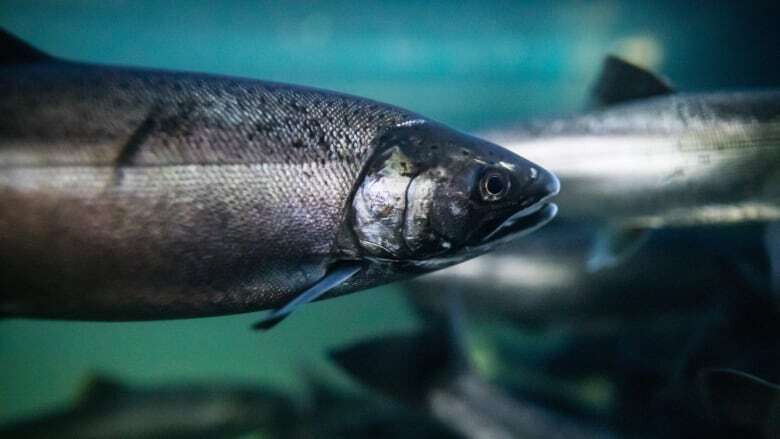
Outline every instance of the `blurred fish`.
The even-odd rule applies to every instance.
[[[410,291],[409,299],[421,306],[442,309],[447,307],[449,294],[462,294],[470,315],[484,314],[491,318],[502,316],[527,327],[560,324],[580,327],[590,326],[597,329],[605,325],[620,328],[620,322],[630,325],[640,317],[699,310],[720,296],[770,295],[772,280],[764,238],[764,228],[761,224],[675,228],[654,231],[645,244],[619,266],[606,268],[594,272],[588,269],[587,262],[593,242],[599,239],[598,225],[555,221],[533,235],[504,248],[449,269],[423,276],[405,284]]]
[[[71,408],[48,414],[37,416],[28,420],[0,426],[0,436],[7,438],[130,438],[138,439],[205,438],[233,438],[252,432],[256,432],[276,437],[285,437],[287,430],[295,424],[296,409],[285,396],[271,389],[250,385],[201,384],[169,385],[157,387],[142,387],[128,386],[105,377],[99,377],[94,379],[81,400]]]
[[[765,438],[776,438],[780,436],[780,386],[766,381],[760,378],[738,370],[728,369],[710,368],[699,372],[699,383],[701,391],[701,396],[711,416],[722,423],[757,427],[762,430]]]
[[[711,375],[709,371],[726,369],[745,371],[773,381],[780,379],[780,342],[776,336],[780,328],[780,314],[767,295],[757,294],[746,287],[731,294],[702,301],[699,306],[684,313],[649,315],[639,319],[629,318],[598,334],[579,334],[577,330],[570,331],[568,339],[549,348],[542,354],[524,353],[522,343],[514,343],[515,355],[509,355],[505,350],[498,353],[506,371],[522,369],[531,371],[536,380],[546,382],[564,379],[574,382],[595,376],[610,383],[613,390],[609,416],[616,427],[624,431],[640,431],[660,437],[707,437],[712,438],[755,437],[747,432],[769,428],[770,422],[743,423],[729,422],[729,416],[740,417],[740,411],[753,407],[753,414],[769,409],[766,401],[757,393],[754,399],[728,402],[728,386],[732,384],[727,377]],[[719,415],[724,422],[713,423],[712,410],[705,394],[704,411],[701,403],[702,385],[715,391],[720,410],[729,410],[728,404],[733,404],[732,413]],[[748,392],[737,393],[737,388],[731,397],[738,399]],[[540,386],[530,386],[543,390]]]
[[[604,438],[615,437],[611,432],[589,425],[586,421],[569,417],[529,400],[512,398],[501,389],[483,380],[474,371],[457,335],[458,328],[445,329],[446,325],[439,324],[417,334],[384,336],[363,341],[331,352],[331,358],[341,367],[357,380],[382,393],[409,403],[421,405],[442,423],[466,438]]]
[[[359,439],[370,438],[374,439],[417,438],[431,439],[435,438],[450,439],[456,437],[452,432],[426,414],[398,402],[379,396],[346,391],[320,379],[310,383],[307,387],[307,402],[300,415],[292,436],[297,439],[311,439],[330,438],[345,439],[352,438]]]
[[[520,123],[508,128],[481,132],[484,138],[506,146],[514,152],[544,164],[559,177],[565,190],[559,199],[562,219],[602,223],[601,239],[596,242],[588,265],[593,271],[614,264],[641,245],[649,229],[674,225],[719,224],[753,221],[771,222],[780,219],[780,90],[691,94],[677,93],[660,77],[615,57],[608,57],[592,92],[591,112],[569,117]]]
[[[776,296],[772,295],[773,274],[765,239],[765,226],[758,224],[672,228],[654,231],[643,247],[617,267],[592,272],[585,267],[590,245],[597,236],[597,225],[556,220],[529,238],[498,251],[464,263],[460,270],[446,270],[411,281],[409,298],[425,319],[446,310],[453,295],[462,295],[469,315],[468,328],[479,342],[481,369],[502,387],[580,414],[596,414],[610,421],[619,431],[643,432],[661,437],[730,437],[737,431],[715,425],[696,407],[694,379],[698,370],[711,367],[733,367],[773,377],[780,371],[780,345],[776,336],[780,319]],[[594,399],[594,383],[605,383]],[[500,320],[513,322],[509,328]]]
[[[766,241],[766,249],[770,262],[772,289],[775,298],[778,303],[780,303],[780,222],[775,222],[767,226]]]
[[[705,411],[717,419],[722,417],[724,424],[745,425],[750,423],[729,422],[729,415],[724,413],[730,391],[734,391],[733,397],[738,399],[747,394],[750,384],[744,375],[736,375],[730,371],[738,371],[742,374],[757,376],[766,381],[780,382],[780,340],[777,336],[780,331],[780,311],[766,298],[755,297],[746,290],[743,295],[731,298],[731,303],[727,302],[720,305],[720,312],[715,313],[694,331],[686,343],[686,351],[672,386],[685,394],[688,399],[696,400],[699,394],[703,395]],[[740,410],[747,409],[751,404],[769,411],[769,403],[760,399],[768,394],[755,393],[752,400],[733,401],[731,422],[742,416]],[[701,408],[700,404],[693,403],[697,408]]]
[[[84,64],[54,58],[0,30],[0,259],[0,313],[17,316],[109,320],[172,318],[223,314],[280,307],[256,327],[268,329],[300,305],[325,296],[343,294],[451,265],[475,256],[546,223],[557,209],[545,201],[558,191],[558,180],[544,169],[496,145],[460,133],[405,110],[364,99],[311,88],[218,76]]]

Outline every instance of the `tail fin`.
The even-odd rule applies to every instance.
[[[52,59],[52,57],[44,52],[30,45],[2,28],[0,28],[0,65],[22,64],[38,62],[43,60]]]

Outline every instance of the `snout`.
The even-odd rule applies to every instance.
[[[554,174],[539,166],[528,162],[526,169],[528,173],[526,183],[520,190],[522,195],[511,205],[507,209],[507,217],[497,217],[493,220],[485,223],[480,233],[484,237],[478,242],[482,243],[504,241],[532,232],[550,221],[557,214],[557,206],[547,201],[560,192],[560,182]],[[484,235],[486,229],[493,230]]]
[[[530,164],[528,168],[529,175],[526,184],[522,189],[522,195],[523,199],[521,204],[522,210],[534,210],[539,207],[548,200],[558,194],[560,190],[560,183],[557,177],[551,172],[535,164]]]
[[[538,198],[538,202],[542,202],[558,194],[560,190],[560,181],[553,173],[543,168],[539,167],[537,169],[538,175],[534,182],[532,182],[529,190],[533,195],[531,196]]]

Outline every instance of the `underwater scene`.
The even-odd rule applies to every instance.
[[[2,0],[0,15],[0,438],[780,438],[780,7],[775,2],[633,1],[296,1]]]

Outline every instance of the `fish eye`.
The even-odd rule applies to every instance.
[[[505,197],[509,191],[510,187],[510,180],[507,174],[496,170],[490,170],[483,175],[479,185],[482,198],[486,201],[498,201]]]

